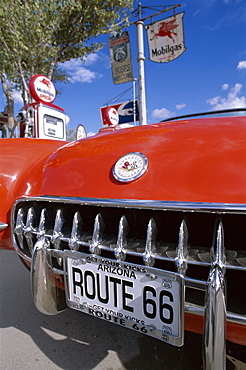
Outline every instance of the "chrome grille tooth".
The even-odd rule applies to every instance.
[[[178,246],[176,250],[175,264],[176,264],[177,269],[178,273],[182,274],[184,277],[187,269],[187,263],[189,251],[188,242],[188,228],[186,223],[185,220],[182,220],[181,225],[179,231],[179,235]]]
[[[23,246],[23,242],[24,224],[24,213],[23,208],[20,208],[17,213],[16,221],[16,225],[15,226],[14,231],[17,237],[18,241],[19,244],[22,249],[24,248]]]
[[[114,251],[115,256],[117,260],[125,260],[126,252],[125,253],[125,248],[127,245],[127,236],[129,231],[129,227],[128,222],[125,216],[123,215],[120,220],[119,225],[117,241],[115,250]]]
[[[99,255],[101,251],[100,249],[100,245],[102,241],[104,228],[105,226],[103,218],[101,214],[99,213],[98,213],[95,219],[93,232],[92,241],[89,247],[90,252],[93,254]]]
[[[34,245],[33,242],[33,233],[36,231],[33,226],[33,222],[35,218],[35,214],[33,206],[28,209],[27,215],[26,224],[24,227],[24,235],[26,239],[29,250],[32,255]]]
[[[46,214],[46,208],[43,208],[41,211],[39,225],[36,237],[37,237],[38,240],[42,238],[45,234],[45,230]]]
[[[224,232],[223,225],[221,220],[219,220],[216,232],[215,240],[211,249],[211,255],[212,265],[214,266],[216,265],[220,267],[223,272],[224,272],[226,263],[226,257],[224,245]]]
[[[53,234],[51,238],[51,241],[55,249],[60,249],[61,238],[63,237],[62,230],[63,225],[65,220],[64,219],[63,214],[61,210],[58,210],[56,214],[55,222],[54,227]]]
[[[71,237],[68,242],[68,245],[71,250],[73,250],[78,251],[79,247],[78,241],[80,240],[81,234],[81,230],[83,223],[82,219],[79,212],[78,211],[74,214],[73,221],[71,235]]]
[[[157,226],[155,221],[154,218],[151,218],[148,224],[146,242],[145,247],[145,251],[143,255],[143,260],[146,266],[153,266],[155,262],[153,255],[156,249],[156,242],[157,230]]]

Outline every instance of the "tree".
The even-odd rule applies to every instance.
[[[9,85],[4,74],[0,72],[0,76],[3,90],[7,100],[7,106],[5,110],[8,116],[8,125],[9,129],[10,137],[14,137],[15,124],[14,113],[14,107],[13,88],[13,83],[10,81]],[[6,127],[5,124],[1,124],[5,126],[2,126],[1,129],[6,131]]]
[[[76,140],[76,131],[73,127],[72,129],[68,129],[66,132],[66,137],[68,141],[72,141]]]
[[[132,0],[16,0],[0,0],[0,76],[3,88],[9,107],[9,117],[14,118],[11,102],[13,96],[11,92],[14,88],[22,92],[22,96],[24,103],[30,102],[28,83],[29,79],[35,74],[44,74],[54,81],[66,81],[67,77],[63,70],[58,69],[58,63],[62,63],[73,58],[83,59],[87,54],[95,52],[102,47],[101,43],[89,41],[101,34],[119,31],[120,25],[115,23],[124,18],[128,9],[132,6]]]

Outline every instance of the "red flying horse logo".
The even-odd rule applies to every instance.
[[[50,81],[44,78],[41,80],[39,81],[44,84],[45,84],[49,89],[51,85]]]
[[[176,34],[173,30],[179,26],[175,24],[174,24],[176,20],[177,19],[166,22],[160,22],[159,26],[158,33],[156,33],[150,41],[151,41],[155,38],[160,37],[164,37],[166,36],[170,38],[175,42],[173,35],[177,36],[177,32]]]

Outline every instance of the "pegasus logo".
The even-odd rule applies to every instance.
[[[48,87],[46,88],[50,88],[51,86],[51,82],[48,80],[44,78],[41,80],[39,81]]]
[[[166,36],[170,38],[174,43],[175,41],[175,40],[173,36],[177,36],[177,33],[173,31],[179,26],[173,23],[177,22],[176,21],[176,19],[168,22],[161,22],[159,25],[158,33],[156,33],[150,41],[158,37],[164,37]]]

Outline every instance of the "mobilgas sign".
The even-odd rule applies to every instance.
[[[147,26],[146,26],[148,38],[149,48],[149,60],[160,63],[172,61],[182,54],[186,49],[184,45],[183,18],[184,12],[178,14],[168,18],[162,20]]]
[[[131,58],[130,47],[130,42],[128,33],[124,32],[122,35],[110,38],[109,40],[110,56],[111,64],[113,79],[114,84],[119,84],[131,81],[133,81],[133,75]]]
[[[35,101],[45,103],[51,103],[55,100],[56,96],[56,91],[54,85],[50,79],[43,75],[35,75],[30,79],[29,84],[29,86],[30,92]]]
[[[139,113],[137,101],[135,101],[135,121],[134,119],[134,110],[133,101],[130,101],[122,103],[109,106],[116,109],[118,113],[119,117],[119,124],[130,123],[136,121],[139,121]],[[101,107],[100,110],[101,112],[102,122],[104,122],[104,118],[105,112],[108,107]]]

